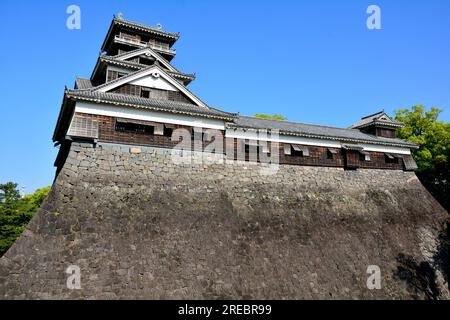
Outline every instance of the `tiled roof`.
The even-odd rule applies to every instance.
[[[78,89],[90,89],[94,87],[94,85],[91,80],[82,78],[76,78],[75,84],[75,88]]]
[[[137,29],[155,34],[162,36],[168,37],[176,40],[179,39],[179,33],[175,33],[171,32],[163,31],[160,29],[146,25],[140,23],[134,22],[120,18],[116,17],[114,19],[113,18],[114,24],[123,25],[132,28]]]
[[[112,93],[105,93],[96,91],[92,91],[92,85],[88,79],[77,78],[77,85],[80,90],[66,90],[66,97],[78,100],[88,101],[98,103],[105,103],[138,108],[158,110],[162,111],[214,118],[230,121],[227,125],[227,128],[234,128],[264,130],[279,130],[280,134],[292,135],[313,138],[333,140],[342,142],[361,143],[366,143],[414,148],[419,145],[398,139],[386,138],[376,136],[364,133],[357,129],[349,129],[284,121],[258,118],[254,117],[238,116],[234,113],[229,113],[212,107],[206,108],[197,105],[165,100],[142,98],[137,96]]]
[[[106,93],[88,90],[66,90],[66,97],[78,100],[88,101],[96,103],[100,103],[111,104],[130,107],[162,111],[199,116],[210,118],[214,118],[226,120],[232,120],[236,115],[236,114],[225,112],[211,107],[207,108],[191,104],[159,99],[144,98],[136,96],[113,93]]]
[[[111,57],[115,57],[113,58],[118,59],[124,56],[131,54],[133,54],[146,51],[149,50],[159,58],[166,61],[170,64],[170,62],[157,52],[150,47],[146,47],[144,48],[139,48],[121,53]]]
[[[379,124],[392,127],[399,127],[403,126],[403,123],[399,122],[393,121],[388,117],[384,111],[381,111],[374,114],[364,117],[356,123],[349,127],[352,128],[360,128],[368,126],[374,124]]]
[[[299,123],[277,120],[263,119],[254,117],[240,116],[233,121],[233,123],[228,123],[226,127],[233,128],[269,129],[275,130],[279,130],[280,134],[294,135],[313,138],[335,140],[343,142],[350,142],[367,143],[385,145],[408,147],[417,147],[416,144],[397,139],[385,138],[366,134],[356,129],[348,129],[324,126]]]
[[[119,65],[132,68],[136,70],[137,69],[141,69],[146,68],[149,66],[131,61],[125,61],[119,60],[115,57],[103,55],[99,57],[101,61],[105,61],[116,65]],[[195,75],[191,74],[188,74],[180,72],[175,72],[167,70],[165,70],[167,73],[175,77],[180,78],[192,80],[195,79]]]
[[[168,64],[176,71],[180,73],[182,72],[178,70],[167,60],[167,59],[157,52],[150,47],[146,47],[144,48],[140,48],[128,51],[125,52],[114,56],[107,56],[119,61],[120,57],[121,58],[130,54],[137,54],[141,52],[143,53],[146,51],[150,51],[157,59],[167,63]]]
[[[151,69],[155,68],[159,70],[162,73],[168,74],[167,71],[160,66],[155,64],[156,65],[148,66],[147,67],[133,72],[126,75],[126,76],[119,78],[113,80],[100,85],[96,87],[91,89],[92,90],[97,90],[106,87],[110,85],[130,78],[139,74],[144,73]],[[182,86],[184,90],[188,92],[189,94],[197,99],[207,108],[207,104],[204,102],[192,92],[185,86],[182,84],[179,85]],[[169,75],[167,76],[171,77],[173,76]],[[176,78],[175,81],[177,81]]]

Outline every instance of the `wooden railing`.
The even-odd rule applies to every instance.
[[[135,38],[123,35],[117,35],[116,34],[115,39],[116,40],[128,43],[142,47],[151,47],[151,48],[171,54],[176,54],[176,50],[168,48],[168,46],[164,46],[159,44],[155,44],[142,41]]]

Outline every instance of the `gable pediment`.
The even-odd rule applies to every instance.
[[[117,57],[117,60],[122,61],[134,61],[132,60],[138,57],[144,57],[144,58],[152,60],[153,59],[157,61],[168,70],[175,72],[179,71],[175,68],[167,61],[157,53],[153,50],[150,48],[144,48],[142,49],[137,50],[127,53],[123,54]]]
[[[382,115],[377,118],[377,120],[386,121],[391,121],[391,120],[384,112]]]
[[[154,65],[129,74],[125,76],[104,84],[100,86],[96,87],[94,91],[103,92],[113,92],[117,88],[127,85],[146,87],[168,91],[178,92],[194,104],[201,107],[209,108],[205,103],[196,96],[182,84],[170,75],[161,67],[157,65]]]
[[[173,91],[179,91],[175,86],[170,83],[159,74],[155,72],[155,73],[148,75],[142,77],[135,80],[129,82],[129,84],[134,85],[145,87],[154,88],[162,90]]]

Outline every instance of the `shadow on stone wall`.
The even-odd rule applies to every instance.
[[[397,269],[394,274],[394,276],[406,282],[408,286],[411,290],[413,299],[419,299],[436,300],[441,298],[442,294],[437,281],[436,268],[441,271],[448,288],[450,290],[449,278],[450,272],[450,223],[446,221],[446,226],[440,234],[438,238],[439,243],[436,254],[433,256],[434,266],[427,261],[417,262],[411,255],[399,254],[396,258],[398,264]]]
[[[450,221],[447,221],[444,229],[440,234],[438,239],[439,243],[437,252],[434,258],[438,267],[441,271],[446,282],[448,290],[450,291],[450,282],[449,284],[450,276]]]
[[[450,213],[450,175],[447,170],[441,169],[436,172],[428,170],[429,171],[416,172],[417,176],[421,182],[425,187],[442,206]]]

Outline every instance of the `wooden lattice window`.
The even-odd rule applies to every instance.
[[[141,87],[141,89],[140,96],[144,98],[148,98],[164,100],[168,100],[168,91],[164,90],[157,89],[153,88]]]
[[[107,73],[107,82],[109,82],[116,79],[123,77],[127,75],[128,74],[124,72],[120,72],[112,70],[108,70]]]
[[[84,137],[98,139],[98,121],[93,119],[89,117],[85,117],[77,115],[75,115],[72,120],[67,135],[75,137]]]

